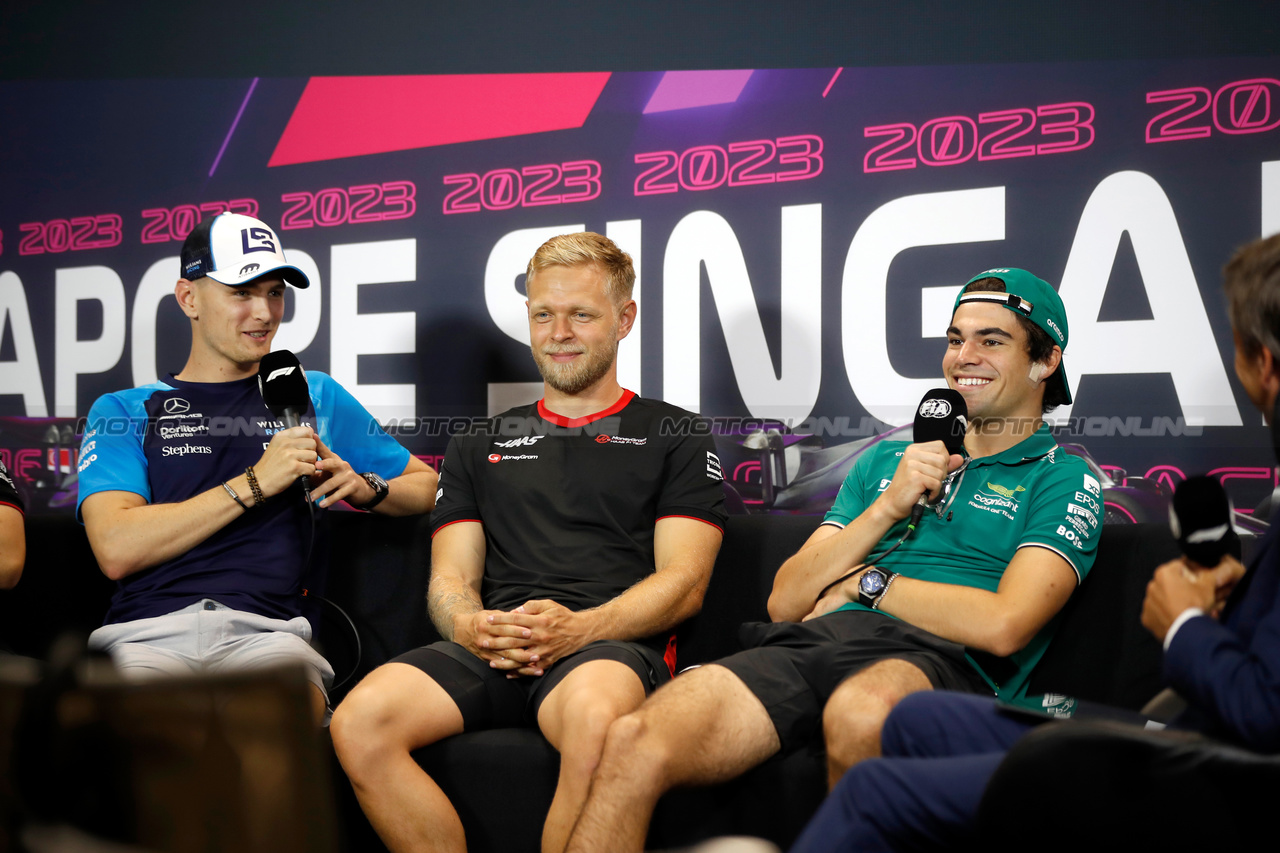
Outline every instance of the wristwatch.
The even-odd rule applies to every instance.
[[[859,602],[868,608],[877,609],[888,588],[897,577],[897,573],[893,573],[874,566],[864,572],[858,582]]]
[[[380,476],[373,472],[366,472],[359,475],[363,478],[374,491],[375,495],[372,500],[355,508],[367,511],[372,509],[385,499],[389,493],[389,484]]]

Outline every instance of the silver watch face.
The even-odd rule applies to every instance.
[[[861,594],[868,596],[874,596],[878,594],[883,590],[885,583],[885,577],[881,572],[874,570],[868,570],[861,578],[859,584],[859,590]]]
[[[376,473],[370,472],[363,475],[366,480],[373,489],[377,492],[389,489],[387,482]]]

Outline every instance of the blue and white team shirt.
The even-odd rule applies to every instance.
[[[124,491],[138,494],[152,504],[181,502],[220,485],[259,461],[273,434],[285,428],[264,405],[256,377],[224,383],[194,383],[170,377],[164,381],[100,397],[90,410],[80,453],[78,515],[86,497],[104,491]],[[296,485],[246,512],[183,555],[120,580],[104,623],[109,624],[165,615],[209,597],[231,608],[286,620],[301,615],[303,583],[312,528],[301,486]],[[323,372],[307,372],[310,404],[304,424],[312,427],[324,443],[359,472],[374,472],[388,480],[404,473],[410,453],[385,432],[353,396]],[[316,507],[318,524],[326,511]]]

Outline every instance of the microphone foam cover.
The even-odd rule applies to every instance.
[[[308,386],[303,369],[296,355],[286,349],[269,353],[263,357],[259,365],[258,380],[263,399],[269,410],[278,418],[283,418],[286,410],[305,411],[309,405]]]
[[[949,388],[939,388],[928,391],[921,400],[914,421],[914,441],[918,443],[942,440],[949,453],[960,454],[968,424],[966,402],[959,392]]]

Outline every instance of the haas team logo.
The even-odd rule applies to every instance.
[[[923,401],[919,409],[919,413],[922,417],[935,418],[944,418],[951,414],[952,408],[951,404],[947,400],[941,399],[929,399]]]

